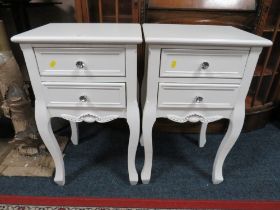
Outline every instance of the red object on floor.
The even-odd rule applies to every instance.
[[[141,199],[119,198],[105,198],[83,197],[59,197],[27,196],[4,195],[0,195],[0,204],[34,205],[53,206],[94,207],[101,207],[130,208],[180,208],[184,209],[189,208],[205,208],[212,209],[210,208],[223,209],[259,209],[272,210],[280,209],[280,201],[268,201],[238,200],[183,200],[161,199]]]

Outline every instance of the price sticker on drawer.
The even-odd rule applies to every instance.
[[[170,66],[172,67],[170,68],[174,68],[172,69],[176,68],[177,62],[175,59],[173,61],[172,59]]]
[[[57,63],[57,61],[55,60],[51,60],[49,64],[50,69],[51,68],[55,68],[55,67]]]

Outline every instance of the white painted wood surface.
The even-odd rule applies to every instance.
[[[201,147],[201,148],[205,146],[206,142],[206,138],[207,130],[208,122],[202,122],[201,125],[201,127],[199,139],[199,147]]]
[[[146,44],[181,44],[193,46],[213,46],[213,49],[218,46],[228,47],[229,46],[248,46],[246,47],[258,46],[262,47],[265,46],[269,46],[273,43],[269,40],[230,26],[204,25],[190,25],[168,24],[143,24],[143,30]]]
[[[42,138],[54,160],[56,169],[54,180],[58,185],[64,185],[65,181],[65,173],[63,157],[52,131],[49,120],[53,117],[60,117],[70,121],[72,132],[71,140],[74,144],[78,144],[78,128],[76,123],[84,121],[105,123],[118,118],[126,118],[130,129],[130,133],[128,149],[128,176],[131,184],[136,184],[138,181],[138,175],[135,166],[135,159],[137,146],[139,141],[140,125],[139,111],[137,97],[137,44],[142,41],[141,28],[139,24],[49,24],[27,32],[12,37],[11,40],[15,42],[19,42],[22,49],[36,99],[35,106],[35,116],[39,132]]]
[[[141,43],[142,39],[141,28],[139,24],[119,23],[120,24],[104,23],[100,24],[96,23],[52,23],[45,25],[26,32],[22,33],[11,38],[12,42],[25,43],[31,43],[64,44],[78,44],[82,43],[87,44],[95,43],[100,44],[134,44]]]
[[[141,174],[142,183],[149,183],[151,176],[153,150],[152,145],[152,129],[156,118],[167,118],[175,122],[181,123],[190,122],[201,122],[202,124],[199,142],[199,146],[202,147],[206,144],[206,130],[209,123],[226,117],[230,122],[228,130],[220,145],[213,165],[212,178],[213,183],[217,184],[223,181],[223,177],[222,170],[224,161],[237,139],[241,131],[243,125],[245,113],[245,100],[253,75],[258,58],[263,46],[268,46],[272,44],[271,41],[229,26],[203,26],[181,25],[153,24],[144,24],[143,28],[146,44],[146,57],[147,66],[146,66],[141,98],[143,111],[142,134],[142,141],[144,146],[145,156],[144,165]],[[209,73],[201,72],[201,64],[206,61],[209,65],[205,70],[209,70]]]
[[[97,76],[125,76],[125,48],[34,48],[35,53],[37,60],[41,76],[86,76],[90,77]],[[83,67],[76,66],[78,62],[83,62]]]
[[[173,83],[159,83],[158,98],[158,107],[169,107],[173,108],[178,107],[185,108],[189,107],[204,108],[233,108],[238,92],[239,84],[233,84],[229,85],[225,84],[193,84],[177,83]],[[219,97],[216,97],[218,93]]]
[[[82,83],[48,82],[42,82],[42,83],[47,104],[48,107],[103,107],[122,108],[126,108],[126,92],[125,83]],[[64,94],[66,93],[72,93],[70,94]]]
[[[248,50],[222,50],[182,49],[162,49],[161,60],[161,67],[160,76],[163,77],[203,77],[226,78],[242,78],[248,54]],[[203,63],[207,63],[209,66],[204,69],[203,67]]]
[[[79,139],[79,134],[78,123],[71,121],[70,120],[71,134],[71,140],[74,145],[78,145]]]
[[[55,174],[54,181],[59,185],[64,185],[65,183],[65,170],[64,165],[63,156],[57,141],[52,130],[51,125],[51,119],[50,117],[47,109],[43,102],[35,100],[35,119],[37,124],[38,132],[39,132],[41,137],[49,152],[53,158],[55,165]]]

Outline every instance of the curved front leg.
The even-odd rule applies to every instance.
[[[241,132],[244,123],[245,113],[245,104],[243,103],[234,108],[234,109],[229,120],[230,120],[229,125],[227,132],[222,141],[218,149],[215,159],[213,167],[212,176],[212,181],[214,184],[218,184],[222,182],[223,181],[223,177],[222,170],[224,161],[228,154],[232,148]]]
[[[71,132],[71,140],[74,145],[78,145],[78,134],[79,136],[78,127],[78,123],[70,121],[68,122],[70,122]]]
[[[142,135],[144,148],[145,154],[145,159],[143,168],[141,174],[142,183],[144,184],[148,184],[150,180],[151,176],[152,162],[153,153],[152,136],[152,132],[153,126],[156,120],[156,113],[154,107],[147,102],[146,101],[145,107],[143,112],[142,131]]]
[[[208,123],[204,122],[202,122],[200,131],[199,142],[199,147],[201,148],[205,146],[206,142],[206,134]]]
[[[43,103],[42,104],[36,101],[35,108],[35,117],[39,133],[42,139],[53,159],[55,164],[55,170],[56,168],[54,180],[58,185],[64,185],[65,183],[65,171],[63,157],[58,143],[56,138],[55,137],[51,127],[50,116],[47,109]]]
[[[129,126],[130,132],[129,142],[128,149],[128,168],[129,178],[131,185],[136,185],[138,182],[138,174],[136,170],[135,161],[136,153],[139,141],[140,129],[140,120],[138,104],[136,102],[132,105],[128,106],[127,111],[127,122]]]

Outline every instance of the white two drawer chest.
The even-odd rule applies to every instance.
[[[228,131],[221,143],[215,158],[212,175],[212,179],[213,183],[217,184],[223,181],[222,170],[224,160],[236,141],[242,129],[245,113],[245,100],[251,81],[259,55],[263,47],[272,45],[271,41],[229,26],[183,25],[153,24],[144,24],[143,28],[146,45],[146,63],[144,81],[142,87],[142,96],[141,100],[144,105],[143,114],[142,135],[143,139],[141,140],[145,150],[145,161],[141,176],[143,183],[148,183],[151,177],[152,159],[152,129],[156,118],[167,118],[178,123],[191,122],[201,122],[202,124],[199,143],[201,147],[205,145],[206,140],[205,136],[208,123],[224,118],[230,119]]]
[[[21,34],[12,37],[12,41],[20,43],[21,48],[23,52],[36,99],[35,108],[35,116],[38,129],[43,141],[54,159],[56,170],[54,181],[62,186],[65,182],[65,173],[63,157],[56,139],[51,128],[50,121],[51,117],[61,117],[67,120],[71,121],[72,135],[72,140],[74,144],[78,144],[78,135],[76,123],[81,121],[90,122],[97,122],[104,123],[119,118],[126,118],[130,129],[130,135],[128,149],[128,165],[129,179],[132,185],[138,183],[138,176],[135,166],[135,156],[138,143],[140,126],[139,111],[137,97],[137,44],[142,42],[142,36],[140,24],[82,24],[70,23],[68,24],[49,24]]]

